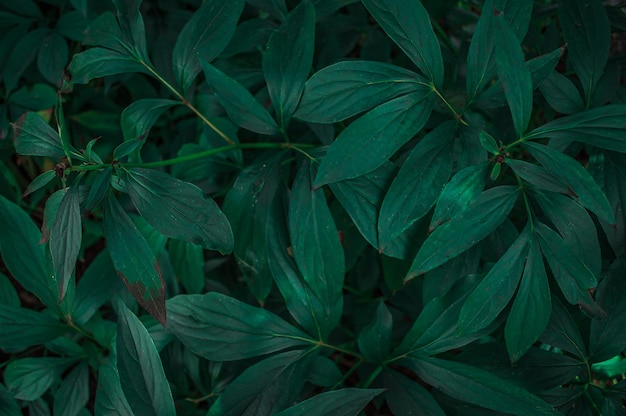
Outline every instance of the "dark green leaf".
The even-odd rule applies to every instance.
[[[335,362],[329,358],[319,355],[315,357],[310,369],[308,376],[310,383],[317,386],[326,387],[332,387],[341,382],[343,377],[342,373]]]
[[[282,20],[287,14],[287,7],[284,0],[247,0],[247,4],[248,3],[268,13],[274,17]]]
[[[407,365],[425,382],[454,398],[503,413],[510,413],[521,416],[556,415],[560,414],[545,402],[525,390],[483,370],[463,364],[424,356],[414,360],[406,361]]]
[[[499,154],[499,148],[495,140],[491,135],[486,132],[482,130],[479,133],[479,137],[481,145],[484,149],[491,153],[495,155]]]
[[[506,306],[514,295],[523,271],[531,234],[530,227],[526,226],[524,230],[501,258],[500,258],[466,300],[460,313],[458,331],[461,333],[478,331],[493,322]]]
[[[483,10],[478,21],[471,40],[467,56],[466,93],[468,98],[468,102],[472,102],[475,97],[478,96],[485,86],[491,79],[495,73],[494,38],[495,33],[493,11],[494,5],[492,0],[486,0],[483,6]]]
[[[392,156],[398,149],[422,129],[430,115],[433,103],[430,94],[430,90],[425,87],[420,87],[418,91],[399,97],[380,105],[367,113],[351,124],[340,134],[328,149],[326,156],[323,158],[314,183],[315,187],[342,180],[355,178],[370,172],[380,166]]]
[[[118,318],[116,338],[117,360],[117,366],[121,387],[134,413],[140,415],[171,416],[176,414],[168,381],[163,370],[160,358],[152,339],[143,325],[135,315],[120,301],[118,305]]]
[[[205,60],[201,60],[202,68],[206,77],[207,82],[215,94],[220,104],[223,106],[231,120],[238,125],[244,128],[260,134],[271,135],[279,133],[280,129],[274,120],[263,106],[253,97],[251,93],[235,80],[209,64]]]
[[[39,50],[37,61],[37,65],[39,70],[46,80],[55,86],[60,87],[63,81],[64,70],[68,63],[69,55],[67,42],[59,33],[52,32],[44,38]]]
[[[357,340],[359,348],[365,358],[370,361],[381,362],[388,356],[391,348],[391,334],[393,321],[389,311],[383,302],[380,302],[375,315],[371,323],[365,327],[359,332]]]
[[[389,407],[395,416],[408,416],[415,415],[417,411],[434,416],[445,416],[445,413],[429,392],[423,386],[394,370],[390,369],[385,369],[383,373],[383,386],[388,389],[385,395],[386,402]]]
[[[51,170],[44,172],[36,177],[28,186],[23,193],[22,197],[26,197],[33,192],[44,187],[54,179],[56,175],[54,170]]]
[[[215,292],[202,295],[179,295],[167,301],[169,322],[169,330],[181,340],[192,352],[210,360],[221,361],[237,360],[262,355],[296,346],[309,345],[312,341],[302,332],[267,310],[251,306],[235,299]]]
[[[589,173],[574,159],[561,153],[547,146],[538,144],[531,142],[526,142],[525,146],[531,154],[536,159],[552,174],[568,185],[570,191],[581,204],[607,222],[611,224],[615,223],[615,218],[611,207],[607,199],[602,190]]]
[[[244,0],[234,0],[226,2],[218,0],[209,0],[204,2],[185,25],[178,36],[173,50],[172,61],[176,81],[183,87],[183,91],[187,91],[197,75],[201,70],[199,59],[209,62],[216,58],[229,42],[234,32],[245,3]]]
[[[444,77],[444,65],[439,42],[432,28],[428,13],[419,0],[363,0],[364,5],[388,35],[407,55],[415,64],[438,89],[442,88]]]
[[[42,396],[54,382],[58,380],[65,369],[77,360],[73,358],[41,357],[31,357],[12,360],[6,367],[4,371],[4,378],[8,388],[12,394],[14,398],[29,401],[33,401]]]
[[[208,412],[206,416],[270,416],[285,408],[295,401],[299,396],[314,355],[306,353],[300,350],[296,350],[273,355],[266,359],[248,368],[228,386]]]
[[[568,45],[568,60],[574,69],[580,80],[585,94],[585,103],[589,103],[606,64],[608,57],[611,39],[610,32],[611,26],[602,2],[598,0],[575,0],[569,1],[559,0],[558,5],[559,19],[563,32],[564,37]]]
[[[100,46],[117,52],[123,56],[130,58],[137,61],[141,59],[136,50],[131,39],[127,35],[123,33],[118,20],[114,14],[109,11],[105,11],[92,21],[87,28],[84,34],[84,38],[83,42],[85,45]]]
[[[552,71],[548,77],[540,84],[539,88],[549,105],[556,111],[563,114],[569,114],[579,112],[584,109],[584,104],[579,92],[574,83],[565,76],[556,71]]]
[[[97,173],[97,175],[90,187],[84,206],[85,209],[90,211],[100,204],[106,195],[106,193],[111,187],[111,181],[113,173],[113,169],[107,168]]]
[[[204,197],[201,189],[192,184],[176,179],[158,170],[139,168],[126,169],[125,181],[128,192],[134,205],[142,216],[157,230],[164,235],[170,237],[193,243],[212,250],[217,250],[223,253],[230,253],[233,248],[233,235],[227,219],[213,200]]]
[[[455,217],[435,229],[428,237],[420,249],[404,281],[410,280],[421,274],[429,271],[467,250],[492,233],[506,218],[513,207],[519,194],[519,188],[512,186],[499,186],[483,192],[470,207],[465,210],[462,215]]]
[[[84,33],[88,23],[88,21],[82,13],[77,10],[71,10],[63,13],[56,21],[55,30],[67,38],[78,42],[82,42],[84,37]]]
[[[17,291],[10,279],[2,273],[0,273],[0,304],[9,307],[20,307],[20,299]]]
[[[355,416],[376,396],[384,391],[381,389],[367,389],[347,388],[323,393],[315,396],[285,410],[274,416],[316,416],[320,415],[339,416]]]
[[[267,47],[263,55],[263,70],[267,84],[269,95],[281,126],[285,130],[290,119],[297,107],[308,75],[312,66],[314,49],[315,27],[315,10],[310,1],[303,1],[299,6],[292,10],[280,27],[271,36],[268,42]]]
[[[103,227],[110,255],[117,273],[136,300],[153,316],[165,326],[166,322],[165,299],[165,287],[160,268],[153,253],[145,239],[140,233],[120,204],[112,195],[105,200]]]
[[[144,140],[152,127],[163,113],[173,106],[180,104],[180,102],[172,100],[156,98],[148,98],[137,100],[123,110],[121,116],[121,124],[123,136],[125,141],[138,138]]]
[[[19,406],[5,386],[2,384],[0,384],[0,416],[22,416],[23,414]]]
[[[541,252],[537,241],[533,236],[528,243],[528,253],[526,259],[526,263],[519,287],[505,326],[505,334],[507,350],[513,363],[518,361],[541,335],[547,326],[551,311],[550,290]]]
[[[585,360],[587,356],[586,349],[580,333],[576,323],[565,307],[561,303],[557,297],[553,296],[552,301],[552,313],[546,330],[540,338],[541,341],[547,344],[571,353],[580,359]],[[592,322],[603,322],[594,320]]]
[[[59,299],[61,300],[65,295],[69,282],[72,277],[78,257],[82,240],[82,227],[78,186],[76,185],[69,188],[65,193],[58,210],[50,232],[49,246],[52,259],[54,273],[58,286]]]
[[[118,161],[124,158],[134,152],[142,146],[143,146],[144,142],[143,138],[134,138],[123,142],[116,146],[113,152],[113,159]]]
[[[570,192],[566,183],[546,169],[536,164],[527,162],[522,160],[511,159],[507,159],[506,164],[510,166],[516,174],[520,176],[525,181],[529,183],[538,190],[544,190],[566,194]]]
[[[99,368],[98,387],[96,392],[95,405],[95,414],[98,416],[135,416],[122,390],[118,373],[115,368],[108,366],[102,366]]]
[[[112,0],[117,10],[117,16],[120,28],[124,36],[124,43],[131,46],[136,52],[141,59],[148,61],[148,57],[145,28],[143,18],[140,12],[140,7],[143,0]]]
[[[205,282],[205,278],[203,269],[204,265],[204,260],[202,247],[186,242],[180,240],[172,239],[169,244],[169,254],[172,265],[177,278],[181,283],[187,292],[191,294],[197,293],[201,293],[204,287]]]
[[[55,159],[59,159],[64,156],[64,152],[59,135],[38,113],[28,112],[21,117],[13,126],[15,130],[14,145],[17,153],[24,155],[41,156],[47,156]]]
[[[0,304],[0,348],[12,351],[21,351],[30,346],[39,345],[56,338],[62,335],[69,330],[69,327],[53,317],[49,314],[15,306]]]
[[[389,188],[381,206],[378,223],[379,245],[381,250],[418,220],[428,213],[439,197],[443,186],[447,183],[453,168],[453,159],[452,155],[453,141],[456,131],[456,124],[451,121],[440,126],[421,139],[409,155]]]
[[[324,68],[313,75],[307,82],[298,108],[294,116],[305,121],[321,123],[331,123],[341,121],[377,106],[389,100],[411,92],[416,88],[417,84],[425,83],[425,79],[413,72],[394,65],[379,62],[361,61],[342,61]]]
[[[24,73],[29,67],[39,52],[40,46],[45,38],[50,33],[49,29],[41,27],[30,31],[20,38],[14,46],[10,55],[4,64],[3,75],[4,84],[7,92],[14,90],[18,86],[18,82]]]
[[[532,108],[532,84],[530,72],[527,65],[525,64],[524,55],[520,42],[502,15],[495,17],[495,56],[498,76],[504,89],[505,96],[507,100],[512,116],[517,137],[521,137],[527,129],[531,114]]]
[[[293,255],[296,263],[305,281],[311,289],[322,302],[325,309],[324,320],[318,322],[322,333],[328,334],[337,324],[341,316],[343,307],[343,298],[342,293],[345,269],[344,253],[334,221],[327,204],[323,189],[314,190],[312,184],[315,172],[309,161],[305,161],[300,167],[293,184],[289,208],[289,232]]]
[[[125,73],[132,73],[136,72],[143,73],[149,73],[145,66],[133,58],[112,50],[96,47],[74,55],[70,64],[69,69],[72,75],[72,82],[76,84],[86,84],[91,80],[97,78]]]
[[[54,415],[74,416],[78,415],[81,410],[86,406],[90,396],[89,387],[89,367],[86,361],[82,361],[65,377],[56,393],[54,403]]]
[[[47,84],[36,84],[32,85],[26,85],[20,88],[9,97],[11,103],[25,108],[25,109],[37,111],[48,109],[55,106],[58,101],[58,95],[57,90]]]
[[[609,150],[626,153],[626,138],[623,134],[624,126],[626,126],[626,104],[612,104],[591,109],[554,120],[526,134],[525,139],[547,138],[572,140]]]

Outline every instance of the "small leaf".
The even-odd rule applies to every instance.
[[[388,35],[394,41],[437,88],[441,90],[444,78],[444,65],[438,39],[433,30],[428,13],[419,0],[363,0],[364,5]]]
[[[479,139],[482,147],[489,152],[495,155],[499,154],[499,148],[494,138],[489,134],[482,130],[479,133]]]
[[[96,392],[95,405],[95,413],[97,416],[101,415],[114,416],[135,416],[122,390],[117,369],[109,366],[102,366],[99,368],[98,387]]]
[[[205,198],[201,190],[194,185],[174,178],[162,172],[151,169],[137,168],[125,169],[125,180],[127,189],[133,204],[141,215],[157,230],[165,236],[178,239],[202,246],[207,249],[217,250],[223,253],[231,253],[233,248],[233,237],[230,224],[215,202],[211,199]]]
[[[139,319],[120,301],[118,305],[118,320],[116,333],[117,367],[119,374],[120,383],[130,406],[135,414],[139,415],[172,416],[176,414],[169,384],[164,372],[160,358],[153,341],[148,332]]]
[[[134,152],[138,149],[144,144],[144,140],[141,138],[134,138],[123,142],[116,146],[113,152],[113,159],[118,161],[129,155]]]
[[[274,120],[267,111],[252,95],[252,94],[239,83],[205,61],[201,60],[202,68],[206,77],[207,82],[215,94],[220,104],[223,106],[231,120],[236,124],[248,130],[265,135],[272,135],[280,133],[280,129]]]
[[[375,362],[382,362],[389,354],[391,346],[392,317],[384,302],[380,302],[375,315],[371,323],[365,327],[359,332],[357,340],[359,348],[367,360]]]
[[[244,0],[234,0],[226,2],[219,0],[209,0],[204,2],[180,31],[173,50],[172,60],[175,78],[184,91],[188,90],[197,75],[201,70],[199,58],[205,61],[210,62],[216,58],[227,45],[235,31],[237,23],[242,12],[245,2]]]
[[[53,383],[59,379],[64,370],[77,360],[74,358],[42,357],[30,357],[12,360],[6,367],[4,371],[4,378],[7,386],[14,398],[27,401],[34,401],[43,395],[50,387]]]
[[[74,416],[78,415],[81,410],[86,406],[90,398],[89,383],[89,367],[86,361],[82,361],[65,377],[56,393],[54,403],[54,415]]]
[[[556,111],[563,114],[570,114],[579,112],[585,109],[584,104],[579,92],[574,83],[565,76],[556,71],[552,71],[548,77],[540,84],[539,88],[549,105]]]
[[[383,164],[403,145],[423,128],[431,113],[433,103],[430,94],[430,90],[425,87],[420,87],[418,91],[399,97],[380,105],[367,113],[349,125],[336,139],[331,145],[321,163],[314,184],[317,187],[342,180],[355,178],[370,172]]]
[[[53,180],[56,176],[55,170],[50,170],[45,172],[44,172],[37,176],[28,186],[22,195],[23,198],[38,190],[44,187]]]
[[[322,393],[295,405],[275,415],[278,416],[312,416],[325,415],[348,416],[357,416],[362,409],[376,396],[385,391],[381,389],[368,389],[346,388]]]
[[[462,215],[455,217],[450,221],[441,225],[430,234],[420,249],[406,277],[405,282],[431,270],[470,248],[486,237],[498,227],[507,217],[514,205],[519,195],[519,188],[512,186],[499,186],[484,192],[475,201]]]
[[[304,1],[291,11],[280,27],[271,35],[264,53],[262,63],[264,75],[267,83],[269,96],[276,112],[277,118],[282,128],[286,129],[290,119],[297,107],[308,75],[312,66],[314,49],[315,27],[315,10],[310,1]]]
[[[575,198],[579,200],[581,204],[607,222],[611,224],[615,223],[615,218],[611,207],[606,197],[601,189],[590,174],[574,159],[561,153],[547,146],[538,144],[531,142],[526,142],[525,146],[531,154],[536,159],[550,172],[555,176],[568,185]]]
[[[21,117],[13,126],[15,131],[14,144],[17,153],[22,155],[39,156],[47,156],[55,159],[59,159],[65,155],[58,133],[37,113],[29,112]]]
[[[125,73],[149,73],[146,67],[133,58],[112,50],[96,47],[74,55],[70,64],[69,70],[72,75],[72,82],[76,84],[86,84],[91,80],[97,78]]]
[[[139,232],[118,201],[112,195],[105,200],[103,227],[108,249],[116,271],[130,292],[137,301],[141,305],[162,324],[166,326],[165,295],[165,287],[160,268],[153,253],[145,239]]]
[[[138,138],[144,140],[152,127],[161,115],[170,108],[181,103],[173,100],[156,98],[147,98],[138,100],[134,102],[123,110],[121,114],[121,124],[123,136],[125,141]]]
[[[413,91],[418,84],[427,82],[424,78],[414,72],[386,63],[359,60],[339,62],[328,66],[317,72],[306,82],[302,97],[294,117],[306,121],[320,123],[332,123],[341,121],[377,106],[385,102]]]
[[[69,327],[61,322],[57,319],[48,314],[20,307],[0,304],[0,348],[10,351],[21,351],[31,346],[40,345],[56,338],[62,335],[69,330]]]
[[[435,416],[445,416],[445,412],[429,392],[423,386],[394,370],[386,368],[383,373],[383,385],[388,389],[384,396],[387,404],[395,416],[410,416],[415,414],[415,411],[419,409],[424,414]]]
[[[210,360],[219,361],[230,361],[253,357],[294,347],[314,343],[307,335],[267,310],[251,306],[215,291],[204,295],[179,295],[167,301],[168,315],[171,324],[169,329],[192,352]]]
[[[517,362],[540,336],[546,328],[551,313],[550,288],[538,242],[534,237],[529,240],[526,263],[519,287],[505,326],[505,335],[507,350],[513,363]]]

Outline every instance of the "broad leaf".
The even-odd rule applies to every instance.
[[[147,414],[158,416],[171,416],[176,414],[168,381],[165,375],[159,355],[153,341],[148,332],[139,319],[120,301],[118,305],[118,320],[116,334],[117,368],[122,389],[133,412],[138,415]]]
[[[187,293],[192,294],[202,292],[205,284],[203,248],[194,244],[175,239],[169,241],[169,248],[168,252],[176,277],[185,289]]]
[[[345,268],[344,250],[339,239],[339,235],[322,189],[314,189],[312,183],[315,172],[309,161],[305,161],[300,167],[293,184],[289,207],[289,232],[293,255],[296,263],[305,281],[311,289],[322,302],[325,308],[324,321],[318,323],[322,329],[322,333],[329,333],[337,324],[341,316],[343,308],[343,298],[342,294]]]
[[[138,138],[144,140],[152,127],[163,113],[173,106],[180,104],[180,102],[172,100],[156,98],[148,98],[137,100],[123,110],[121,116],[121,124],[123,136],[126,141]]]
[[[246,369],[230,384],[213,405],[206,416],[270,416],[285,408],[295,401],[299,396],[306,380],[306,375],[315,355],[296,350],[273,355],[266,359]]]
[[[66,368],[77,360],[73,358],[43,357],[30,357],[28,358],[22,358],[11,361],[6,367],[4,371],[4,378],[7,386],[14,398],[29,401],[34,401],[43,395],[53,383],[59,379]]]
[[[4,385],[0,383],[0,416],[22,416],[23,414],[21,409],[10,393]]]
[[[378,224],[379,240],[379,249],[383,249],[391,241],[428,213],[439,197],[443,186],[447,183],[452,171],[453,163],[452,150],[456,127],[454,122],[446,122],[421,139],[409,155],[390,186],[384,199],[380,211]]]
[[[454,398],[502,413],[510,413],[521,416],[556,415],[560,414],[542,400],[523,389],[501,379],[483,370],[457,362],[448,361],[424,356],[418,359],[405,361],[406,365],[417,373],[418,377],[430,385],[440,390],[444,393]]]
[[[505,326],[505,335],[507,349],[512,362],[517,362],[543,333],[548,323],[551,310],[550,289],[542,255],[537,241],[534,237],[529,240],[526,263],[519,287]]]
[[[126,44],[131,45],[142,60],[148,61],[148,57],[145,28],[143,18],[140,11],[142,0],[112,0],[117,10],[117,19]]]
[[[276,416],[315,416],[322,415],[345,416],[355,416],[376,396],[382,393],[383,389],[368,389],[347,388],[323,393],[322,393],[295,405],[275,415]]]
[[[207,82],[215,94],[219,102],[224,108],[231,120],[236,124],[248,130],[265,135],[272,135],[280,133],[280,128],[268,112],[252,95],[249,91],[238,82],[205,61],[201,60],[202,68],[206,77]]]
[[[56,393],[53,408],[54,414],[72,416],[76,416],[87,404],[90,398],[89,383],[89,367],[86,361],[82,361],[65,377]]]
[[[44,40],[40,48],[37,58],[37,67],[46,80],[58,88],[61,87],[64,70],[68,63],[69,54],[67,41],[58,33],[52,31]]]
[[[358,335],[357,342],[360,350],[365,358],[370,361],[377,362],[382,362],[389,354],[391,347],[391,334],[393,321],[389,311],[383,302],[380,302],[372,322],[361,330]]]
[[[102,366],[99,368],[98,387],[96,392],[95,405],[95,416],[135,416],[122,390],[117,369],[109,366]]]
[[[552,71],[548,77],[540,84],[539,88],[549,105],[556,111],[563,114],[570,114],[579,112],[584,109],[584,104],[579,92],[574,83],[565,76],[556,71]]]
[[[39,114],[32,112],[28,112],[21,117],[13,126],[15,130],[14,145],[17,152],[22,155],[39,156],[46,156],[55,159],[59,159],[65,155],[59,135]]]
[[[309,345],[312,341],[301,331],[267,310],[251,306],[235,299],[215,292],[202,295],[180,295],[168,300],[167,305],[170,324],[169,329],[192,352],[210,360],[219,361],[229,361],[253,357],[298,346]]]
[[[567,184],[564,182],[557,176],[546,169],[534,163],[527,162],[522,160],[511,159],[507,159],[506,164],[512,168],[515,173],[534,188],[538,190],[545,190],[565,194],[570,193]]]
[[[480,93],[491,79],[495,73],[495,58],[494,51],[495,27],[493,15],[493,0],[486,0],[483,6],[483,11],[480,16],[476,25],[470,44],[467,56],[466,71],[466,94],[468,98],[470,104]]]
[[[126,188],[134,205],[142,216],[157,230],[164,235],[196,244],[208,249],[217,250],[223,253],[230,253],[234,247],[232,231],[227,219],[213,200],[204,197],[201,189],[194,185],[174,178],[167,174],[153,169],[131,168],[125,171]]]
[[[268,42],[267,47],[263,55],[263,70],[268,88],[268,92],[281,127],[286,129],[290,119],[297,107],[308,75],[312,66],[314,49],[315,27],[315,10],[310,1],[307,0],[291,11],[280,27],[272,34]]]
[[[70,329],[67,325],[54,318],[49,314],[15,306],[0,304],[0,348],[10,351],[20,351],[25,349],[30,346],[39,345],[56,338],[62,335]]]
[[[431,270],[470,248],[493,232],[507,217],[514,205],[519,194],[519,188],[512,186],[499,186],[484,192],[477,198],[473,204],[464,211],[462,215],[455,217],[435,229],[428,237],[420,249],[406,277],[405,282]]]
[[[390,369],[385,369],[383,373],[383,386],[388,389],[384,396],[387,404],[395,416],[411,416],[418,410],[424,414],[435,416],[445,416],[445,413],[429,392],[423,386],[394,370]]]
[[[131,220],[115,197],[109,196],[106,200],[104,206],[104,213],[103,226],[109,252],[116,271],[130,292],[143,307],[162,324],[166,326],[165,297],[165,287],[159,264],[145,239]]]
[[[315,73],[306,83],[300,103],[294,116],[302,120],[319,123],[331,123],[341,121],[377,106],[389,100],[414,91],[418,83],[424,84],[426,80],[418,74],[394,65],[379,62],[367,61],[344,61],[330,65]]]
[[[398,149],[422,129],[430,115],[433,103],[428,88],[420,86],[415,92],[399,97],[378,106],[361,117],[348,126],[336,139],[328,149],[327,154],[323,158],[314,183],[315,187],[342,180],[355,178],[370,172],[380,166],[392,156]]]
[[[585,344],[576,323],[568,311],[561,303],[556,296],[552,297],[552,312],[546,330],[540,338],[541,341],[547,344],[571,353],[582,361],[586,360],[587,354]],[[595,320],[591,323],[598,322],[603,322],[600,320]]]
[[[441,89],[444,78],[444,65],[439,42],[433,30],[428,13],[419,0],[363,0],[364,5],[388,35],[406,54],[425,75],[437,89]]]
[[[112,50],[96,47],[74,55],[70,64],[69,69],[72,75],[72,82],[76,84],[86,84],[91,80],[97,78],[125,73],[149,73],[146,67],[135,59],[128,56]]]
[[[243,10],[245,0],[233,0],[226,2],[219,0],[208,0],[203,3],[181,30],[173,50],[172,60],[175,78],[184,91],[188,90],[197,75],[201,70],[199,58],[208,62],[213,61],[227,45],[235,31],[236,25]]]

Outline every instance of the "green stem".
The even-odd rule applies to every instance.
[[[358,362],[351,366],[348,370],[344,375],[341,380],[336,383],[330,390],[334,390],[345,384],[345,382],[363,363],[363,361],[358,361]]]
[[[383,365],[379,365],[370,375],[361,386],[362,388],[367,389],[378,376],[380,374],[384,367]]]
[[[430,83],[427,84],[423,83],[419,83],[426,86],[430,88],[439,98],[450,111],[453,114],[454,118],[464,125],[468,126],[468,123],[462,118],[462,114],[458,113],[454,108],[445,98],[439,91],[435,86],[434,84]]]

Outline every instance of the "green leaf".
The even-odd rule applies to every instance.
[[[527,162],[522,160],[507,159],[506,164],[512,168],[514,172],[518,175],[525,181],[532,185],[536,190],[546,190],[552,192],[567,194],[570,192],[567,185],[563,181],[546,169],[536,164]]]
[[[113,50],[96,47],[74,55],[70,64],[69,69],[72,76],[72,82],[76,84],[87,84],[90,80],[107,76],[116,75],[126,73],[149,73],[146,67],[135,59]]]
[[[441,125],[422,138],[409,155],[393,181],[389,187],[380,209],[378,224],[379,242],[379,249],[381,250],[418,220],[425,216],[434,205],[440,195],[442,189],[449,179],[453,166],[453,142],[456,132],[456,124],[451,121]]]
[[[267,84],[268,92],[281,127],[286,129],[290,119],[297,107],[308,75],[312,66],[314,49],[315,27],[315,10],[310,1],[304,1],[291,11],[280,27],[272,33],[263,56],[262,67]]]
[[[165,375],[159,355],[152,339],[146,329],[136,316],[120,301],[118,305],[118,320],[116,334],[117,366],[122,389],[134,413],[139,415],[174,416],[176,413],[168,381]]]
[[[192,352],[210,360],[219,361],[230,361],[253,357],[298,346],[309,345],[312,341],[301,331],[267,310],[251,306],[215,291],[204,295],[179,295],[167,301],[168,315],[171,324],[168,329]]]
[[[512,363],[517,362],[540,336],[546,328],[551,313],[550,289],[542,257],[537,240],[533,236],[528,243],[528,253],[526,259],[526,263],[519,287],[505,326],[505,335],[507,349]]]
[[[336,139],[331,145],[321,163],[313,185],[317,187],[342,180],[355,178],[370,172],[383,164],[403,145],[423,128],[430,115],[433,103],[430,94],[430,90],[425,87],[420,87],[418,91],[394,99],[376,107],[349,125]]]
[[[86,361],[82,361],[65,377],[56,393],[54,403],[54,415],[74,416],[78,415],[81,410],[86,406],[90,398],[89,385],[89,367]]]
[[[49,109],[57,104],[58,100],[58,95],[57,90],[46,84],[36,84],[32,85],[26,85],[20,88],[9,96],[10,103],[24,108],[30,110],[37,111]]]
[[[2,273],[0,273],[0,305],[4,305],[8,307],[19,307],[21,302],[17,291],[10,279]]]
[[[278,190],[281,179],[279,170],[282,155],[268,160],[264,159],[255,164],[250,165],[239,174],[233,186],[225,198],[223,210],[233,227],[233,232],[235,239],[234,253],[241,271],[256,299],[262,302],[267,298],[272,286],[272,278],[268,261],[268,249],[266,241],[266,235],[268,223],[268,216],[272,214],[271,206]]]
[[[50,33],[48,28],[40,28],[42,27],[30,31],[16,40],[11,53],[3,63],[3,78],[6,92],[13,91],[18,85],[20,79],[33,62],[37,55],[45,37]]]
[[[467,56],[466,71],[466,94],[470,103],[477,97],[491,79],[495,71],[494,41],[495,33],[493,11],[493,0],[487,0],[484,4],[482,13],[479,18],[471,40]]]
[[[280,133],[280,128],[265,108],[253,97],[251,93],[238,82],[211,65],[204,60],[200,61],[208,84],[215,94],[219,102],[224,108],[231,120],[238,125],[248,130],[265,135],[272,135]]]
[[[55,170],[50,170],[45,172],[44,172],[36,177],[28,186],[24,191],[21,197],[25,197],[34,192],[44,187],[53,180],[56,176]]]
[[[547,146],[538,144],[531,142],[526,142],[525,146],[534,158],[538,160],[543,166],[547,170],[563,182],[566,183],[576,199],[585,207],[596,214],[603,220],[611,224],[615,223],[615,218],[611,207],[607,199],[602,190],[589,173],[574,159],[561,153]]]
[[[495,155],[499,154],[499,148],[494,138],[488,133],[482,130],[479,133],[479,139],[482,147],[489,152]]]
[[[173,50],[172,60],[175,78],[184,91],[188,90],[197,75],[201,70],[199,58],[204,61],[210,62],[216,58],[226,46],[234,33],[245,3],[244,0],[236,0],[225,2],[218,0],[208,0],[203,3],[181,30]]]
[[[556,119],[532,131],[525,135],[525,140],[543,138],[572,140],[609,150],[626,153],[626,138],[623,134],[623,130],[626,123],[626,104],[610,104]]]
[[[517,287],[523,271],[531,235],[530,226],[527,225],[524,230],[471,293],[465,302],[459,316],[458,333],[475,332],[484,328],[496,319],[512,298]]]
[[[105,200],[103,224],[104,233],[115,270],[137,302],[141,305],[162,324],[166,326],[165,295],[165,287],[160,268],[153,253],[145,239],[138,230],[115,197],[110,196]]]
[[[39,244],[42,235],[27,213],[16,205],[0,195],[0,252],[3,261],[12,276],[28,291],[34,294],[48,307],[56,309],[58,302],[56,285],[48,279],[48,275],[45,264],[44,247]]]
[[[294,117],[305,121],[321,123],[332,123],[341,121],[377,106],[389,100],[414,91],[417,85],[426,82],[424,78],[414,72],[386,63],[359,60],[339,62],[326,67],[314,74],[306,83],[302,97]]]
[[[59,159],[65,155],[58,133],[37,113],[29,112],[23,115],[13,126],[15,131],[14,144],[17,153],[22,155],[39,156],[47,156],[55,159]]]
[[[383,389],[368,389],[347,388],[323,393],[314,396],[275,415],[276,416],[316,416],[321,415],[344,416],[357,416],[362,409],[376,396],[382,393]]]
[[[135,416],[122,390],[118,373],[116,369],[110,366],[102,366],[99,368],[98,387],[96,391],[95,406],[95,414],[98,416]]]
[[[127,189],[133,204],[138,211],[154,228],[167,237],[178,239],[202,246],[207,249],[217,250],[225,254],[232,252],[234,242],[232,231],[227,219],[213,200],[204,197],[201,189],[194,185],[174,178],[167,174],[153,169],[135,168],[125,169],[125,180]]]
[[[442,224],[448,222],[454,217],[469,207],[480,195],[486,183],[486,172],[488,167],[488,163],[481,163],[481,164],[469,166],[456,173],[443,189],[438,199],[429,227],[429,233]]]
[[[425,75],[438,90],[442,88],[444,77],[444,65],[438,39],[433,30],[428,13],[419,0],[363,0],[364,5],[391,39],[396,43]]]
[[[483,192],[470,207],[465,210],[462,215],[453,217],[450,221],[439,226],[430,234],[420,249],[406,277],[405,282],[431,270],[439,266],[470,248],[493,232],[507,217],[514,205],[519,194],[519,188],[512,186],[498,186]]]
[[[84,204],[84,208],[89,211],[93,210],[96,206],[100,204],[106,195],[106,193],[111,187],[111,181],[113,174],[113,169],[107,168],[101,171],[97,172],[97,175],[90,186],[88,195]]]
[[[117,18],[121,31],[124,36],[124,43],[131,46],[142,60],[149,61],[148,57],[145,28],[143,18],[140,11],[142,0],[112,0],[117,10]]]
[[[5,386],[2,384],[0,384],[0,416],[22,416],[23,414],[19,406]]]
[[[156,98],[147,98],[138,100],[134,102],[123,110],[121,114],[121,124],[123,136],[125,141],[138,138],[144,140],[152,127],[161,115],[170,108],[181,103],[173,100]]]
[[[603,72],[608,58],[611,39],[611,26],[602,2],[598,0],[578,0],[566,1],[560,0],[558,4],[559,20],[563,31],[563,35],[568,45],[568,61],[572,66],[581,82],[585,95],[585,103],[589,104],[597,83]]]
[[[19,307],[19,305],[8,305],[0,304],[0,348],[10,351],[21,351],[31,346],[44,344],[43,343],[54,339],[62,335],[69,330],[69,327],[61,322],[50,314]]]
[[[50,232],[49,246],[52,259],[54,273],[58,286],[59,300],[63,299],[67,290],[69,282],[72,277],[78,257],[82,240],[82,227],[78,184],[75,184],[66,191],[58,210]]]
[[[312,184],[315,172],[309,161],[305,161],[299,168],[293,183],[289,207],[289,232],[293,255],[296,263],[306,283],[321,301],[325,309],[324,320],[317,323],[321,328],[321,332],[327,334],[337,325],[341,316],[343,307],[343,298],[342,294],[345,269],[344,253],[334,221],[327,204],[323,189],[314,190]]]
[[[116,146],[113,152],[113,159],[118,161],[124,158],[134,152],[138,149],[144,144],[144,140],[141,138],[135,138],[123,142]]]
[[[169,254],[173,269],[177,278],[181,283],[187,292],[191,294],[197,293],[201,293],[204,287],[205,281],[204,270],[204,259],[202,247],[186,242],[180,240],[172,239],[169,243]]]
[[[63,77],[65,68],[68,64],[69,54],[67,42],[61,35],[55,32],[52,32],[44,38],[39,50],[37,58],[37,67],[46,80],[58,88],[63,84]]]
[[[64,370],[77,360],[73,358],[40,357],[30,357],[12,360],[6,367],[4,371],[4,378],[7,386],[14,398],[27,401],[34,401],[43,395],[53,383],[59,379]]]
[[[391,315],[384,302],[380,302],[375,315],[371,323],[365,327],[359,332],[357,340],[359,348],[365,358],[370,361],[377,362],[381,362],[388,357],[391,347],[391,334],[393,321]]]
[[[570,352],[584,362],[587,356],[586,349],[579,330],[577,324],[569,313],[556,296],[552,297],[552,312],[546,330],[540,338],[541,341],[552,346]],[[602,320],[595,320],[591,323],[598,322],[602,322]]]
[[[565,76],[556,71],[552,71],[548,77],[540,84],[539,88],[549,105],[556,111],[563,114],[570,114],[582,111],[585,107],[579,92],[574,83]]]
[[[424,414],[435,416],[445,416],[445,413],[429,392],[418,383],[414,381],[394,370],[386,368],[383,373],[383,386],[388,389],[385,394],[386,402],[392,412],[396,416],[412,416],[418,410]]]
[[[507,100],[512,115],[517,137],[521,137],[527,129],[529,123],[532,110],[532,84],[530,72],[525,62],[524,55],[520,42],[502,15],[495,17],[495,56],[498,76],[504,89],[505,96]]]
[[[416,373],[420,379],[451,397],[498,412],[523,416],[556,415],[560,414],[542,400],[523,389],[485,371],[465,364],[423,356],[418,359],[405,361],[406,365]]]
[[[248,368],[232,382],[220,396],[210,409],[206,416],[251,416],[274,415],[295,401],[299,396],[306,379],[306,375],[315,356],[298,350],[276,354]]]

